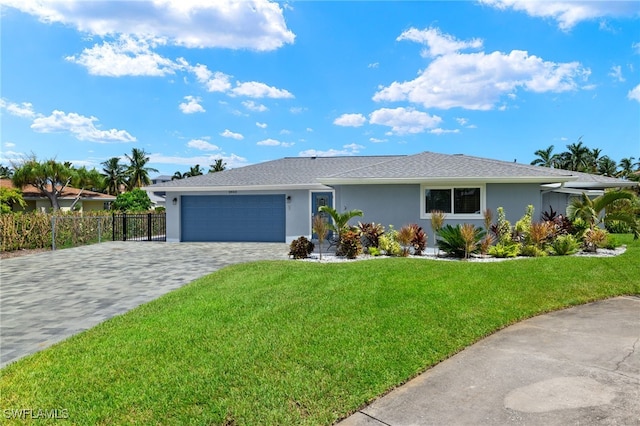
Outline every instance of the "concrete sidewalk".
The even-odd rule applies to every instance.
[[[343,426],[460,425],[640,425],[640,298],[628,296],[592,303],[532,318],[507,328],[473,345],[359,411],[339,424]]]
[[[228,265],[256,260],[287,259],[288,247],[285,243],[175,243],[130,241],[126,242],[109,242],[6,259],[0,261],[0,367],[44,348],[161,296],[198,278]]]

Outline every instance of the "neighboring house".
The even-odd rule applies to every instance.
[[[151,201],[153,207],[166,207],[165,197],[163,193],[153,193],[155,191],[147,190],[148,195]],[[172,177],[168,175],[160,175],[151,179],[152,185],[155,184],[171,181]]]
[[[58,196],[61,211],[69,211],[73,203],[79,196],[79,200],[75,205],[74,209],[80,211],[89,211],[109,209],[110,203],[114,201],[117,197],[87,190],[83,190],[71,187],[66,187],[59,198]],[[27,205],[23,210],[20,206],[13,206],[14,211],[40,211],[47,212],[51,210],[51,204],[48,198],[44,195],[35,187],[31,185],[27,185],[21,188],[23,198]],[[3,178],[0,181],[0,187],[14,188],[12,180]]]
[[[165,194],[167,214],[167,241],[260,241],[289,242],[300,236],[312,237],[311,222],[320,205],[327,204],[341,211],[361,209],[365,216],[353,220],[394,225],[397,229],[406,224],[417,223],[431,236],[430,213],[433,209],[446,211],[446,222],[453,225],[466,222],[482,226],[484,209],[504,207],[508,220],[514,223],[524,214],[528,205],[534,205],[536,218],[550,207],[563,214],[571,196],[586,192],[591,195],[600,194],[605,188],[637,186],[635,182],[587,174],[462,155],[449,155],[424,152],[406,156],[312,157],[285,158],[221,172],[161,183],[144,188],[149,191]]]

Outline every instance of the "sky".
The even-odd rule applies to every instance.
[[[617,161],[624,157],[640,158],[640,1],[533,1],[505,0],[458,1],[319,1],[215,0],[92,1],[0,0],[0,114],[0,164],[9,165],[31,155],[101,169],[105,160],[130,154],[133,147],[144,149],[159,174],[173,175],[199,163],[204,170],[221,158],[230,169],[284,157],[310,156],[411,154],[427,151],[478,156],[528,164],[535,158],[534,151],[554,145],[557,154],[579,140]]]

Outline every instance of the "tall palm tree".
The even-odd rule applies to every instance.
[[[619,166],[620,170],[617,174],[617,177],[624,178],[628,178],[633,172],[634,162],[633,164],[634,157],[629,157],[627,158],[622,158],[619,163]]]
[[[581,197],[573,199],[567,209],[567,214],[569,219],[573,220],[577,218],[581,218],[588,224],[590,229],[594,229],[599,223],[615,220],[626,223],[631,229],[634,235],[634,239],[640,238],[640,222],[633,214],[629,214],[622,212],[607,213],[606,209],[616,201],[622,199],[633,200],[634,196],[631,192],[618,190],[619,191],[609,191],[599,196],[592,199],[588,197],[584,192]]]
[[[127,176],[125,166],[120,163],[120,157],[113,157],[101,163],[103,166],[103,172],[102,174],[105,180],[106,193],[110,195],[119,195],[121,186],[125,184]]]
[[[218,172],[223,171],[226,169],[226,163],[224,163],[222,159],[216,159],[214,163],[215,164],[210,165],[210,169],[209,169],[208,173],[214,173]]]
[[[133,148],[132,151],[131,156],[125,154],[130,163],[127,169],[128,179],[128,185],[129,189],[139,188],[145,185],[148,185],[152,182],[149,176],[149,172],[158,172],[158,170],[150,167],[146,167],[146,164],[150,161],[144,149]]]
[[[179,171],[176,171],[171,178],[171,180],[179,180],[185,178],[186,173],[184,174]]]
[[[610,177],[615,177],[618,166],[616,162],[607,156],[602,156],[598,161],[597,172],[602,175]]]
[[[598,148],[592,148],[588,156],[588,162],[586,171],[590,173],[597,173],[598,169],[599,161],[601,159],[602,149]]]
[[[197,165],[191,167],[189,171],[183,174],[183,177],[192,177],[196,176],[203,175],[203,170],[201,169],[199,164],[195,164]]]
[[[537,150],[534,154],[539,158],[534,159],[531,163],[531,165],[539,165],[545,167],[557,167],[558,156],[552,153],[555,145],[551,145],[546,149]]]
[[[576,171],[582,171],[588,166],[591,150],[586,146],[585,146],[580,138],[576,143],[571,144],[567,145],[568,152],[566,153],[570,154],[567,157],[569,170]]]

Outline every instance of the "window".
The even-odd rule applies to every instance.
[[[431,211],[436,210],[442,211],[448,214],[456,216],[460,218],[476,218],[481,216],[485,203],[485,190],[484,186],[470,187],[449,187],[445,188],[439,187],[430,187],[423,185],[422,190],[423,196],[421,202],[422,209],[421,214],[421,218],[430,218]]]

